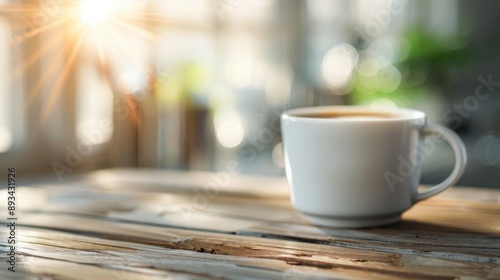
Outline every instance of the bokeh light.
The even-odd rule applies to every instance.
[[[219,110],[215,112],[214,119],[214,124],[216,135],[217,140],[223,147],[228,148],[234,148],[238,146],[242,143],[245,134],[239,114],[234,110],[229,109],[227,110]]]
[[[388,109],[396,108],[398,107],[395,102],[388,98],[381,98],[371,102],[369,106],[372,108],[390,108]]]
[[[380,67],[377,61],[373,59],[369,59],[360,63],[359,67],[358,68],[358,72],[362,75],[366,77],[369,77],[374,76],[379,72],[380,68]]]
[[[368,47],[367,52],[372,55],[371,59],[376,59],[380,66],[388,66],[395,60],[396,56],[396,51],[393,45],[389,40],[383,39],[377,39],[370,43]]]
[[[283,148],[282,143],[278,143],[273,149],[272,154],[272,159],[275,165],[281,168],[285,168],[285,161],[283,152]]]
[[[402,76],[400,72],[396,67],[391,65],[391,66],[384,68],[382,72],[381,73],[381,77],[382,81],[380,85],[380,90],[384,92],[394,92],[399,86],[402,80]]]
[[[0,127],[0,152],[5,152],[9,150],[11,148],[12,144],[12,135],[10,131],[6,128],[4,127]]]
[[[322,64],[322,75],[326,82],[331,86],[335,88],[342,88],[347,86],[350,80],[351,74],[356,65],[358,61],[358,54],[355,48],[349,44],[343,43],[331,49],[327,53],[324,57]]]
[[[146,71],[142,69],[141,69],[140,65],[135,67],[131,67],[123,72],[121,75],[121,80],[123,84],[127,89],[130,93],[134,94],[138,93],[142,89],[146,88],[147,84],[147,78]]]
[[[489,166],[500,166],[500,137],[492,135],[485,135],[480,138],[475,142],[474,147],[474,153],[475,157],[482,165]]]

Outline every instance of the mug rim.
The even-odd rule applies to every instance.
[[[335,105],[333,106],[327,106],[305,107],[296,108],[284,111],[281,116],[283,120],[287,119],[314,122],[383,122],[406,121],[422,119],[427,118],[424,112],[419,110],[406,108],[369,107],[367,106],[343,105]],[[318,117],[300,116],[306,114],[314,114],[327,112],[331,112],[332,110],[339,112],[361,112],[394,114],[394,117],[386,118],[376,118],[370,119],[366,118],[354,119],[324,118]]]

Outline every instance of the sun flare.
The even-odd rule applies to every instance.
[[[109,15],[111,11],[111,3],[108,1],[90,0],[86,0],[82,2],[80,9],[80,13],[81,19],[84,24],[96,25],[104,21]]]
[[[133,0],[92,0],[56,1],[57,5],[48,6],[43,0],[39,6],[21,3],[6,5],[0,0],[0,14],[4,12],[15,11],[12,15],[13,27],[11,44],[13,49],[23,46],[28,46],[38,44],[35,51],[28,53],[21,64],[13,71],[9,79],[16,80],[22,79],[25,74],[47,57],[53,57],[28,92],[26,108],[30,108],[33,104],[37,104],[37,99],[45,88],[49,91],[48,96],[44,101],[40,123],[46,122],[48,116],[52,114],[54,105],[64,92],[66,84],[73,80],[81,67],[81,62],[91,60],[93,66],[110,89],[125,96],[131,94],[144,83],[145,71],[149,69],[144,60],[147,54],[147,46],[156,39],[154,32],[148,28],[148,23],[164,21],[164,16],[155,12],[155,1]]]

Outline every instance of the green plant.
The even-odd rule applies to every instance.
[[[411,28],[406,31],[401,38],[398,47],[399,57],[396,61],[383,63],[376,54],[362,55],[353,74],[352,81],[353,90],[350,96],[352,104],[369,104],[377,100],[386,99],[390,100],[399,106],[411,106],[414,101],[425,97],[436,92],[445,92],[451,81],[454,70],[466,64],[470,57],[470,52],[467,46],[467,37],[453,36],[446,38],[439,37],[423,28]]]

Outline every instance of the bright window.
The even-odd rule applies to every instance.
[[[79,85],[77,95],[77,122],[76,131],[79,141],[84,142],[90,145],[96,145],[106,143],[111,139],[113,132],[113,95],[108,85],[98,73],[98,69],[92,60],[80,63],[78,77]]]
[[[7,20],[0,19],[0,153],[8,151],[12,146],[14,141],[12,128],[13,126],[13,120],[11,111],[13,99],[13,95],[10,82],[11,82],[10,60],[11,56],[10,46],[9,42],[10,26]]]

